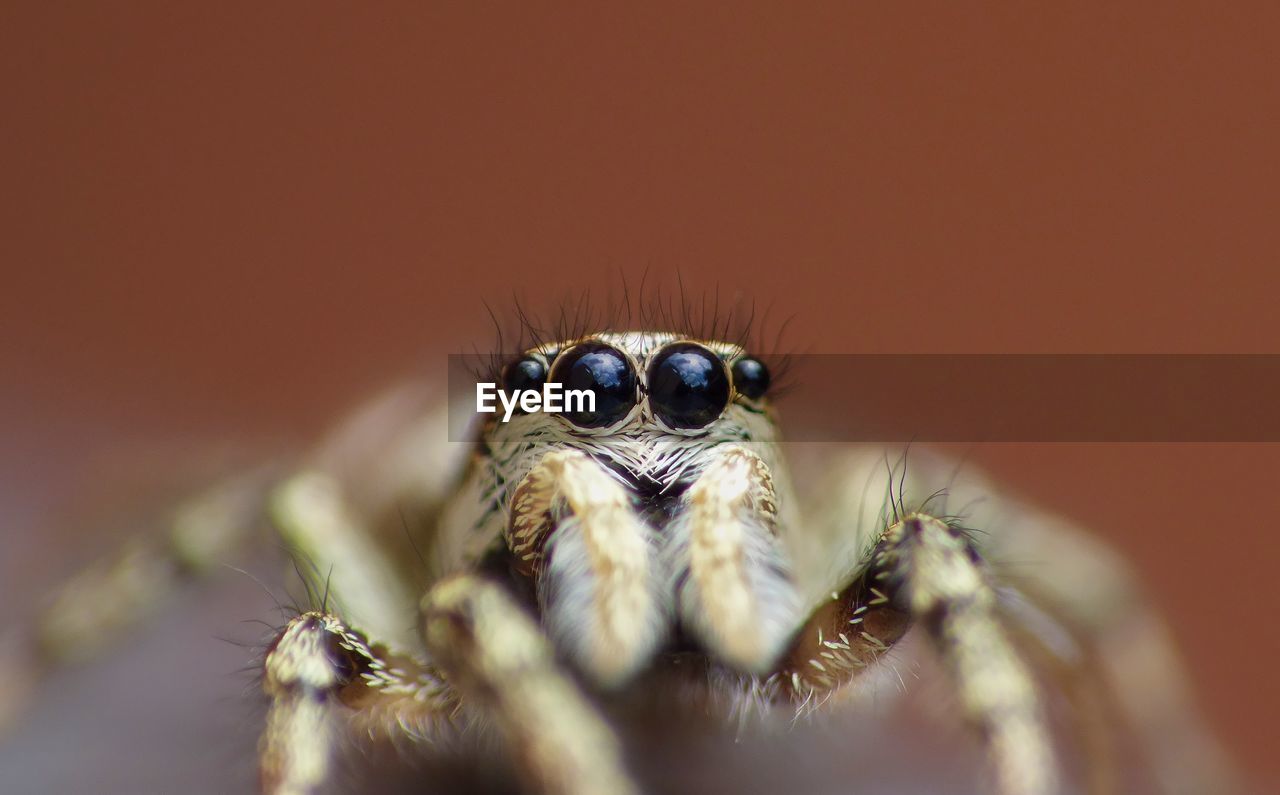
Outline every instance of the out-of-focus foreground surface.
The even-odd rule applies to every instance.
[[[787,15],[745,6],[693,13],[683,9],[445,11],[409,6],[343,17],[316,6],[201,10],[156,3],[107,8],[9,7],[0,25],[2,173],[0,332],[0,624],[27,615],[37,596],[122,537],[81,521],[137,486],[228,441],[266,448],[303,442],[373,389],[492,339],[482,300],[502,310],[514,288],[536,305],[648,270],[668,283],[679,270],[693,291],[743,292],[795,315],[786,340],[797,349],[836,352],[1276,352],[1280,116],[1275,112],[1278,15],[1273,7],[1145,4],[1065,10],[834,8]],[[1093,528],[1131,557],[1172,622],[1211,718],[1261,782],[1276,783],[1273,668],[1280,646],[1272,621],[1280,599],[1270,507],[1280,455],[1272,445],[1009,445],[976,447],[971,457],[1017,489]],[[245,651],[214,636],[256,638],[237,623],[270,613],[269,599],[231,573],[188,595],[124,652],[54,679],[29,726],[0,752],[0,788],[6,792],[221,791],[250,779],[245,759],[257,730],[241,700]]]

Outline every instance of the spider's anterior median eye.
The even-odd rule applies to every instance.
[[[732,367],[734,386],[738,392],[748,398],[755,400],[763,396],[770,385],[770,375],[764,364],[758,360],[751,358],[745,357],[737,360]]]
[[[714,353],[699,345],[691,343],[680,343],[668,347],[657,356],[649,368],[648,383],[651,403],[657,416],[674,429],[691,429],[704,427],[720,416],[728,403],[730,390],[728,377],[722,362]]]
[[[634,407],[636,400],[636,374],[628,359],[613,347],[600,343],[583,343],[558,356],[553,366],[552,380],[561,384],[565,391],[566,412],[562,415],[576,426],[584,428],[600,428],[609,426],[621,420]],[[576,401],[571,401],[568,393],[573,390],[587,391],[594,395],[594,411],[587,410]]]

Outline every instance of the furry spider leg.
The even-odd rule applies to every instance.
[[[362,727],[371,736],[433,738],[444,732],[457,698],[437,671],[426,663],[421,640],[414,634],[411,589],[378,545],[336,481],[321,471],[305,469],[277,486],[270,501],[271,514],[280,536],[311,564],[299,569],[310,595],[324,593],[312,610],[292,619],[268,649],[263,666],[263,689],[270,701],[259,750],[260,789],[269,795],[309,795],[329,780],[339,738]]]
[[[259,749],[260,790],[267,795],[310,795],[330,779],[336,748],[342,734],[354,736],[362,730],[372,737],[432,739],[451,731],[458,698],[437,670],[414,657],[390,654],[384,646],[371,644],[365,636],[331,613],[311,611],[292,619],[268,651],[264,664],[263,688],[270,701]]]
[[[973,561],[996,596],[995,615],[1008,641],[1042,684],[1041,697],[1056,693],[1055,727],[1070,744],[1058,754],[1064,786],[1099,795],[1123,792],[1141,785],[1161,793],[1236,792],[1240,785],[1234,765],[1202,716],[1169,630],[1120,554],[1076,525],[1008,495],[971,466],[959,471],[946,459],[917,451],[904,487],[884,465],[883,450],[857,447],[831,459],[810,461],[821,468],[800,479],[809,486],[808,502],[819,507],[806,526],[819,542],[795,550],[822,554],[798,561],[813,577],[806,604],[815,606],[778,673],[802,712],[840,688],[843,695],[874,691],[888,669],[875,663],[911,628],[913,617],[891,574],[882,578],[875,562],[883,548],[881,528],[893,522],[891,503],[902,515],[902,505],[921,506],[926,483],[947,483],[946,503],[960,507],[966,525],[983,528],[981,536],[954,531],[982,556]],[[820,566],[823,554],[832,562]]]
[[[259,509],[277,468],[265,467],[226,479],[174,506],[160,532],[136,534],[111,556],[95,562],[66,582],[28,624],[7,633],[0,647],[0,734],[18,719],[43,680],[56,669],[85,661],[103,652],[157,612],[185,582],[204,576],[266,531]]]
[[[988,749],[996,791],[1004,795],[1036,795],[1056,792],[1058,775],[1049,730],[1032,673],[1005,630],[998,615],[997,593],[977,552],[963,532],[932,516],[916,513],[902,517],[887,528],[872,551],[865,572],[813,613],[779,673],[792,698],[802,704],[840,687],[872,664],[915,624],[922,626],[952,679],[966,717],[981,731]]]
[[[717,446],[702,472],[682,496],[680,510],[667,529],[668,543],[665,551],[672,584],[667,590],[678,595],[680,614],[685,626],[716,656],[737,669],[762,673],[771,670],[800,621],[801,615],[787,555],[779,539],[778,496],[771,467],[752,449],[738,443]]]
[[[1157,793],[1240,792],[1239,772],[1201,713],[1169,627],[1155,608],[1136,574],[1114,550],[1067,521],[1015,500],[1001,500],[978,518],[983,525],[999,529],[999,558],[1014,561],[1037,561],[1051,555],[1054,565],[1004,571],[1001,577],[1018,595],[1018,601],[1004,599],[1009,627],[1025,639],[1022,644],[1047,661],[1064,687],[1073,687],[1084,708],[1076,733],[1084,749],[1096,759],[1089,772],[1088,792],[1107,793],[1125,791],[1124,770],[1105,768],[1119,763],[1114,750],[1128,740],[1133,751],[1127,766],[1146,770]],[[992,485],[978,482],[977,487],[989,491]],[[1037,614],[1019,607],[1028,603]]]
[[[344,610],[308,612],[290,622],[266,657],[264,689],[272,701],[259,751],[263,790],[270,795],[307,795],[330,778],[332,758],[341,732],[434,739],[458,732],[456,717],[461,713],[497,727],[534,790],[552,795],[627,794],[634,791],[621,765],[617,739],[570,679],[557,668],[550,644],[530,617],[497,585],[473,576],[452,577],[435,584],[421,601],[423,648],[414,637],[396,639],[399,592],[405,588],[341,497],[340,488],[315,473],[303,473],[282,484],[272,504],[282,535],[305,551],[332,556],[332,579],[323,585],[336,605],[352,604],[394,640],[361,631],[337,614]],[[588,518],[593,514],[580,501],[575,503]]]
[[[1058,774],[1049,731],[1033,676],[997,617],[997,594],[976,550],[962,531],[925,514],[911,514],[889,527],[872,560],[880,578],[903,597],[911,614],[924,625],[958,690],[965,713],[981,730],[987,744],[998,792],[1028,795],[1056,792]]]
[[[588,455],[575,449],[547,453],[529,470],[514,493],[506,536],[518,569],[535,580],[549,633],[600,685],[620,684],[646,663],[666,634],[668,609],[662,592],[653,530],[634,512],[628,492]]]
[[[176,590],[190,581],[211,576],[221,566],[235,562],[252,544],[272,535],[266,507],[274,494],[277,508],[282,494],[276,487],[288,461],[260,466],[222,480],[175,503],[159,527],[145,526],[110,556],[94,562],[61,586],[30,620],[0,636],[0,734],[18,722],[44,679],[53,671],[98,656],[167,606]],[[430,515],[453,479],[446,407],[441,405],[438,387],[416,381],[393,389],[371,401],[349,418],[307,458],[309,472],[345,482],[348,496],[357,495],[361,516],[376,516],[391,504],[406,501],[425,515]],[[318,569],[336,559],[303,538],[290,541]],[[378,545],[394,546],[404,540],[404,526],[397,520],[391,530],[374,539]],[[411,637],[414,618],[411,595],[396,634]],[[319,594],[325,584],[313,579],[310,589]],[[338,577],[347,569],[334,567]]]
[[[422,600],[424,634],[429,648],[472,702],[480,704],[501,732],[526,777],[536,790],[551,795],[637,795],[638,791],[624,771],[619,741],[610,727],[573,682],[556,664],[551,644],[533,620],[522,611],[500,586],[473,575],[459,575],[440,582]]]
[[[809,516],[805,531],[824,541],[809,549],[822,549],[831,559],[824,567],[815,560],[801,561],[814,578],[806,599],[812,610],[778,671],[783,690],[802,710],[839,690],[874,692],[885,668],[875,664],[915,625],[926,634],[949,677],[965,717],[981,732],[988,750],[994,790],[1004,795],[1057,792],[1059,773],[1049,728],[1032,670],[1003,623],[997,581],[968,532],[923,512],[905,510],[923,492],[918,475],[938,474],[936,466],[885,466],[885,452],[863,447],[826,462],[823,473],[810,487],[827,496],[819,513]]]

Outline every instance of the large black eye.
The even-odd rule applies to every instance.
[[[584,428],[598,428],[610,426],[622,419],[634,407],[636,400],[636,375],[629,361],[617,350],[602,343],[585,343],[574,347],[557,358],[553,366],[553,381],[560,383],[566,391],[562,398],[566,409],[561,415],[577,426]],[[576,399],[570,399],[570,390],[582,390],[594,394],[594,410],[589,410]]]
[[[748,398],[755,400],[763,396],[770,385],[770,375],[764,364],[755,359],[745,357],[737,360],[732,367],[734,385],[737,391]]]
[[[730,390],[728,378],[722,362],[709,350],[693,343],[678,343],[663,350],[650,365],[648,377],[650,400],[655,413],[667,426],[677,429],[702,428],[720,416],[728,403]]]

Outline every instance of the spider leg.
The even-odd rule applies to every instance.
[[[439,582],[422,600],[424,635],[429,649],[467,699],[491,718],[535,789],[549,795],[630,795],[637,791],[624,771],[619,742],[610,728],[569,677],[555,665],[553,648],[534,622],[501,587],[474,576],[460,575]]]
[[[778,538],[777,501],[771,470],[758,454],[739,444],[717,447],[715,457],[683,495],[681,510],[665,531],[671,540],[666,549],[670,576],[684,623],[716,657],[741,670],[761,672],[773,666],[800,620],[800,606],[785,552]]]
[[[981,559],[964,533],[931,516],[910,513],[886,529],[874,549],[863,575],[815,612],[780,671],[794,698],[802,702],[840,686],[876,660],[916,622],[924,628],[950,675],[967,718],[981,731],[988,749],[996,790],[1004,795],[1028,795],[1057,791],[1057,769],[1048,728],[1032,673],[1003,626],[998,610],[997,592]]]
[[[463,449],[448,442],[448,414],[437,393],[428,385],[411,383],[392,390],[375,399],[330,435],[307,459],[305,466],[279,484],[272,492],[268,507],[275,529],[297,559],[297,570],[306,582],[308,594],[321,602],[331,595],[343,620],[394,650],[421,651],[414,606],[423,588],[412,586],[413,574],[424,575],[425,563],[415,550],[405,508],[415,517],[428,518],[438,509],[457,463],[449,460]]]
[[[272,492],[269,511],[281,537],[301,560],[296,570],[306,583],[313,609],[291,620],[270,647],[263,664],[263,688],[270,701],[258,752],[262,790],[269,795],[307,795],[328,780],[339,741],[362,730],[371,737],[439,737],[457,700],[441,676],[422,659],[422,642],[414,630],[416,616],[411,588],[370,529],[369,507],[353,505],[348,488],[320,467],[303,470],[280,483]]]
[[[346,620],[391,647],[400,650],[417,649],[421,646],[413,631],[415,598],[411,588],[369,532],[366,524],[350,506],[339,482],[313,469],[295,475],[280,485],[272,494],[271,514],[280,535],[301,560],[297,571],[307,582],[307,591],[324,602],[333,599]],[[328,606],[319,603],[322,612]]]
[[[954,680],[967,716],[982,730],[989,750],[998,790],[1003,793],[1046,793],[1056,791],[1057,767],[1048,728],[1032,674],[1003,627],[999,616],[996,591],[975,549],[964,533],[933,517],[916,513],[889,527],[873,560],[877,577],[897,586],[914,618],[922,622]]]
[[[176,588],[235,559],[250,543],[268,534],[263,511],[283,469],[277,462],[220,481],[175,504],[158,530],[148,527],[136,534],[112,555],[91,564],[56,591],[31,620],[0,635],[0,732],[14,725],[48,673],[65,665],[88,660],[111,646],[167,605]],[[448,417],[437,390],[423,384],[408,384],[372,400],[309,455],[310,478],[294,479],[275,492],[276,519],[286,531],[297,530],[290,543],[313,563],[312,591],[322,593],[332,564],[334,579],[348,577],[337,557],[320,551],[326,536],[309,531],[310,522],[292,522],[308,507],[298,494],[331,477],[345,482],[343,501],[357,503],[354,513],[364,519],[406,499],[423,515],[438,505],[453,474],[448,458],[458,451],[448,443]],[[389,622],[388,637],[415,644],[413,605],[415,593],[403,600],[400,623]],[[387,549],[404,540],[404,527],[397,522],[389,533],[373,541]],[[339,587],[356,602],[374,590]],[[385,610],[362,610],[361,622],[367,612],[375,626]],[[377,589],[377,579],[366,578],[364,582]]]
[[[270,700],[265,727],[259,746],[259,767],[262,792],[268,795],[309,795],[328,780],[339,738],[363,728],[371,737],[405,735],[415,738],[434,738],[448,729],[457,698],[436,671],[414,658],[389,653],[385,647],[371,645],[363,635],[331,613],[307,612],[290,621],[265,656],[263,688]]]
[[[57,668],[93,658],[158,611],[181,584],[225,562],[262,531],[261,508],[265,493],[274,475],[274,468],[264,468],[224,480],[182,502],[169,513],[162,533],[136,534],[112,556],[95,562],[63,585],[28,625],[7,633],[0,648],[0,732],[15,721],[44,678]]]
[[[883,691],[887,667],[873,665],[919,616],[910,609],[903,588],[912,568],[893,557],[883,558],[884,538],[872,533],[896,507],[944,504],[964,515],[965,524],[983,529],[980,537],[958,536],[971,547],[980,538],[981,561],[973,564],[996,596],[994,616],[1005,640],[1043,682],[1043,696],[1054,695],[1054,721],[1075,752],[1058,761],[1088,793],[1121,793],[1141,782],[1160,793],[1231,792],[1239,788],[1237,771],[1196,708],[1189,681],[1166,625],[1145,597],[1134,573],[1114,550],[1073,524],[1004,495],[973,466],[962,467],[924,451],[913,451],[909,477],[897,485],[882,450],[854,448],[836,460],[815,458],[810,502],[828,507],[804,527],[816,541],[792,549],[800,580],[816,584],[807,595],[813,611],[779,670],[786,694],[807,709],[838,689],[841,696]],[[925,483],[948,486],[932,504]]]
[[[1075,687],[1077,700],[1085,701],[1081,743],[1100,761],[1089,774],[1100,781],[1091,785],[1090,792],[1110,792],[1122,790],[1117,771],[1107,771],[1102,764],[1121,740],[1133,739],[1137,753],[1129,753],[1127,768],[1147,766],[1159,793],[1235,792],[1241,787],[1232,761],[1200,714],[1189,679],[1168,626],[1149,601],[1136,575],[1115,551],[1067,521],[1008,499],[990,520],[1002,526],[999,557],[1013,561],[1053,560],[1053,566],[1029,566],[1004,575],[1031,610],[1014,609],[1011,622],[1050,667],[1062,672],[1059,678]]]
[[[606,686],[622,682],[643,665],[664,636],[668,622],[652,529],[634,512],[628,492],[597,463],[581,452],[571,450],[548,453],[531,469],[514,492],[506,540],[520,571],[535,578],[548,632],[598,682]]]

